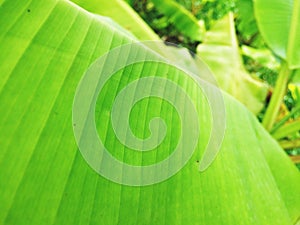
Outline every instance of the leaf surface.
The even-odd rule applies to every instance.
[[[104,16],[110,17],[111,18],[118,23],[127,30],[132,33],[140,40],[159,40],[159,38],[155,32],[143,21],[140,17],[125,1],[121,0],[72,0],[72,1],[90,12]]]
[[[255,14],[257,21],[259,29],[264,39],[271,49],[279,56],[287,61],[290,69],[296,69],[300,67],[300,45],[297,43],[300,43],[300,0],[255,0],[254,3]]]
[[[94,172],[88,165],[80,153],[74,138],[72,118],[72,107],[76,88],[85,71],[97,58],[113,48],[134,41],[105,20],[91,14],[67,1],[44,0],[21,1],[5,0],[0,7],[0,132],[0,224],[167,224],[267,224],[292,224],[299,216],[299,194],[300,176],[296,168],[275,142],[263,129],[251,114],[243,106],[228,95],[224,94],[227,128],[221,151],[211,166],[204,172],[200,173],[198,161],[201,157],[209,136],[211,114],[203,93],[184,72],[168,65],[148,63],[142,63],[127,67],[115,75],[99,95],[95,112],[99,137],[105,140],[105,145],[115,157],[131,163],[143,164],[152,163],[165,157],[164,153],[153,153],[138,155],[121,146],[112,131],[109,114],[114,96],[131,81],[150,74],[170,78],[189,94],[199,113],[199,121],[201,133],[200,140],[195,153],[182,170],[166,181],[153,185],[141,187],[133,187],[117,184],[106,179]],[[167,154],[177,141],[180,127],[175,110],[167,103],[158,99],[147,99],[134,107],[131,128],[142,138],[146,137],[150,117],[158,115],[166,121],[169,133],[163,147]],[[151,56],[155,53],[142,47],[132,54],[140,53]],[[170,90],[162,83],[155,88],[165,90],[166,96]],[[176,94],[179,103],[186,102]]]

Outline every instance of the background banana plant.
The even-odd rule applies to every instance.
[[[280,139],[284,138],[287,140],[291,140],[294,142],[298,138],[295,134],[299,133],[300,128],[298,119],[287,121],[290,119],[297,113],[299,112],[299,107],[295,107],[290,113],[281,120],[277,119],[282,103],[290,82],[298,76],[300,64],[300,47],[298,43],[300,43],[300,36],[299,32],[300,24],[300,0],[281,1],[255,0],[254,3],[255,14],[261,34],[270,48],[281,58],[282,63],[280,71],[269,106],[262,122],[266,129],[270,131],[276,139]],[[298,147],[296,144],[294,147]]]

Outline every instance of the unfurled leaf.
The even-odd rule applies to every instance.
[[[241,47],[242,53],[242,54],[246,56],[251,58],[257,62],[261,65],[265,67],[267,67],[271,69],[278,70],[280,66],[280,64],[269,49],[257,49],[244,45]]]
[[[206,34],[203,43],[198,46],[197,51],[198,55],[206,62],[214,74],[221,88],[236,98],[249,108],[252,112],[257,113],[262,109],[267,93],[267,86],[263,83],[251,77],[251,76],[245,69],[240,54],[235,32],[233,14],[230,13],[222,19],[216,22],[216,24]]]
[[[300,0],[254,0],[254,4],[255,14],[260,32],[268,45],[276,54],[287,61],[290,69],[295,69],[300,67],[300,31]]]
[[[190,114],[185,114],[180,118],[173,106],[162,98],[145,98],[133,106],[130,124],[124,124],[122,120],[116,121],[121,130],[129,128],[140,138],[148,138],[151,134],[148,126],[152,118],[159,117],[164,119],[167,129],[166,139],[159,148],[146,152],[139,152],[128,149],[120,143],[112,127],[111,116],[112,104],[120,91],[132,82],[148,76],[169,79],[188,94],[197,109],[200,129],[199,142],[192,157],[180,171],[169,179],[154,185],[135,187],[115,183],[96,173],[88,164],[79,151],[73,132],[80,124],[73,123],[72,112],[74,97],[79,83],[92,63],[101,56],[118,46],[135,41],[102,18],[89,13],[68,1],[43,0],[45,1],[7,0],[0,3],[0,150],[0,224],[108,224],[136,224],[159,225],[180,224],[189,225],[202,224],[289,225],[296,221],[300,214],[299,203],[300,175],[296,168],[275,141],[270,137],[246,108],[228,95],[224,94],[226,115],[219,113],[227,125],[224,141],[218,156],[207,170],[199,172],[199,161],[202,157],[212,128],[210,108],[203,91],[199,89],[189,75],[176,67],[163,63],[150,62],[145,59],[161,58],[156,53],[142,45],[127,52],[128,58],[137,56],[145,60],[117,71],[107,82],[98,96],[94,113],[98,135],[112,156],[129,164],[144,165],[156,163],[169,155],[182,135],[193,136],[195,129],[181,135],[182,120],[191,122]],[[156,90],[168,97],[173,96],[183,109],[187,101],[177,92],[172,95],[169,86],[163,82],[159,84],[146,83],[142,88]],[[104,62],[109,69],[128,59],[121,56]],[[107,168],[113,172],[119,169],[112,167],[104,160],[98,166]],[[124,170],[122,174],[118,174],[118,179],[126,179]],[[139,90],[131,89],[134,98]],[[97,86],[98,79],[90,87]],[[120,101],[126,107],[127,101]],[[170,169],[166,168],[160,173],[164,173]],[[141,173],[136,179],[143,179]]]

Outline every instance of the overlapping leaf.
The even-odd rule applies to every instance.
[[[139,16],[127,3],[122,0],[108,0],[110,1],[104,0],[72,0],[72,1],[90,12],[104,16],[108,16],[118,23],[130,32],[134,34],[139,40],[159,40],[159,37],[155,33]]]

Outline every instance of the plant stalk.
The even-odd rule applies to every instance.
[[[287,136],[297,132],[300,131],[300,119],[299,119],[297,120],[296,120],[283,126],[277,130],[277,131],[272,134],[274,138],[279,139],[283,138]]]
[[[300,105],[298,106],[293,109],[292,110],[290,113],[277,123],[274,125],[270,132],[271,133],[273,133],[281,127],[293,116],[300,111]]]
[[[288,82],[292,71],[289,69],[287,64],[284,60],[274,89],[274,90],[268,107],[262,122],[263,126],[269,131],[271,130],[274,124],[280,108],[280,106],[282,102],[286,92]]]
[[[291,160],[295,163],[300,163],[300,155],[295,155],[297,156],[290,156]]]
[[[297,140],[284,140],[279,142],[280,146],[285,149],[287,150],[296,148],[300,148],[300,139],[295,139]]]

